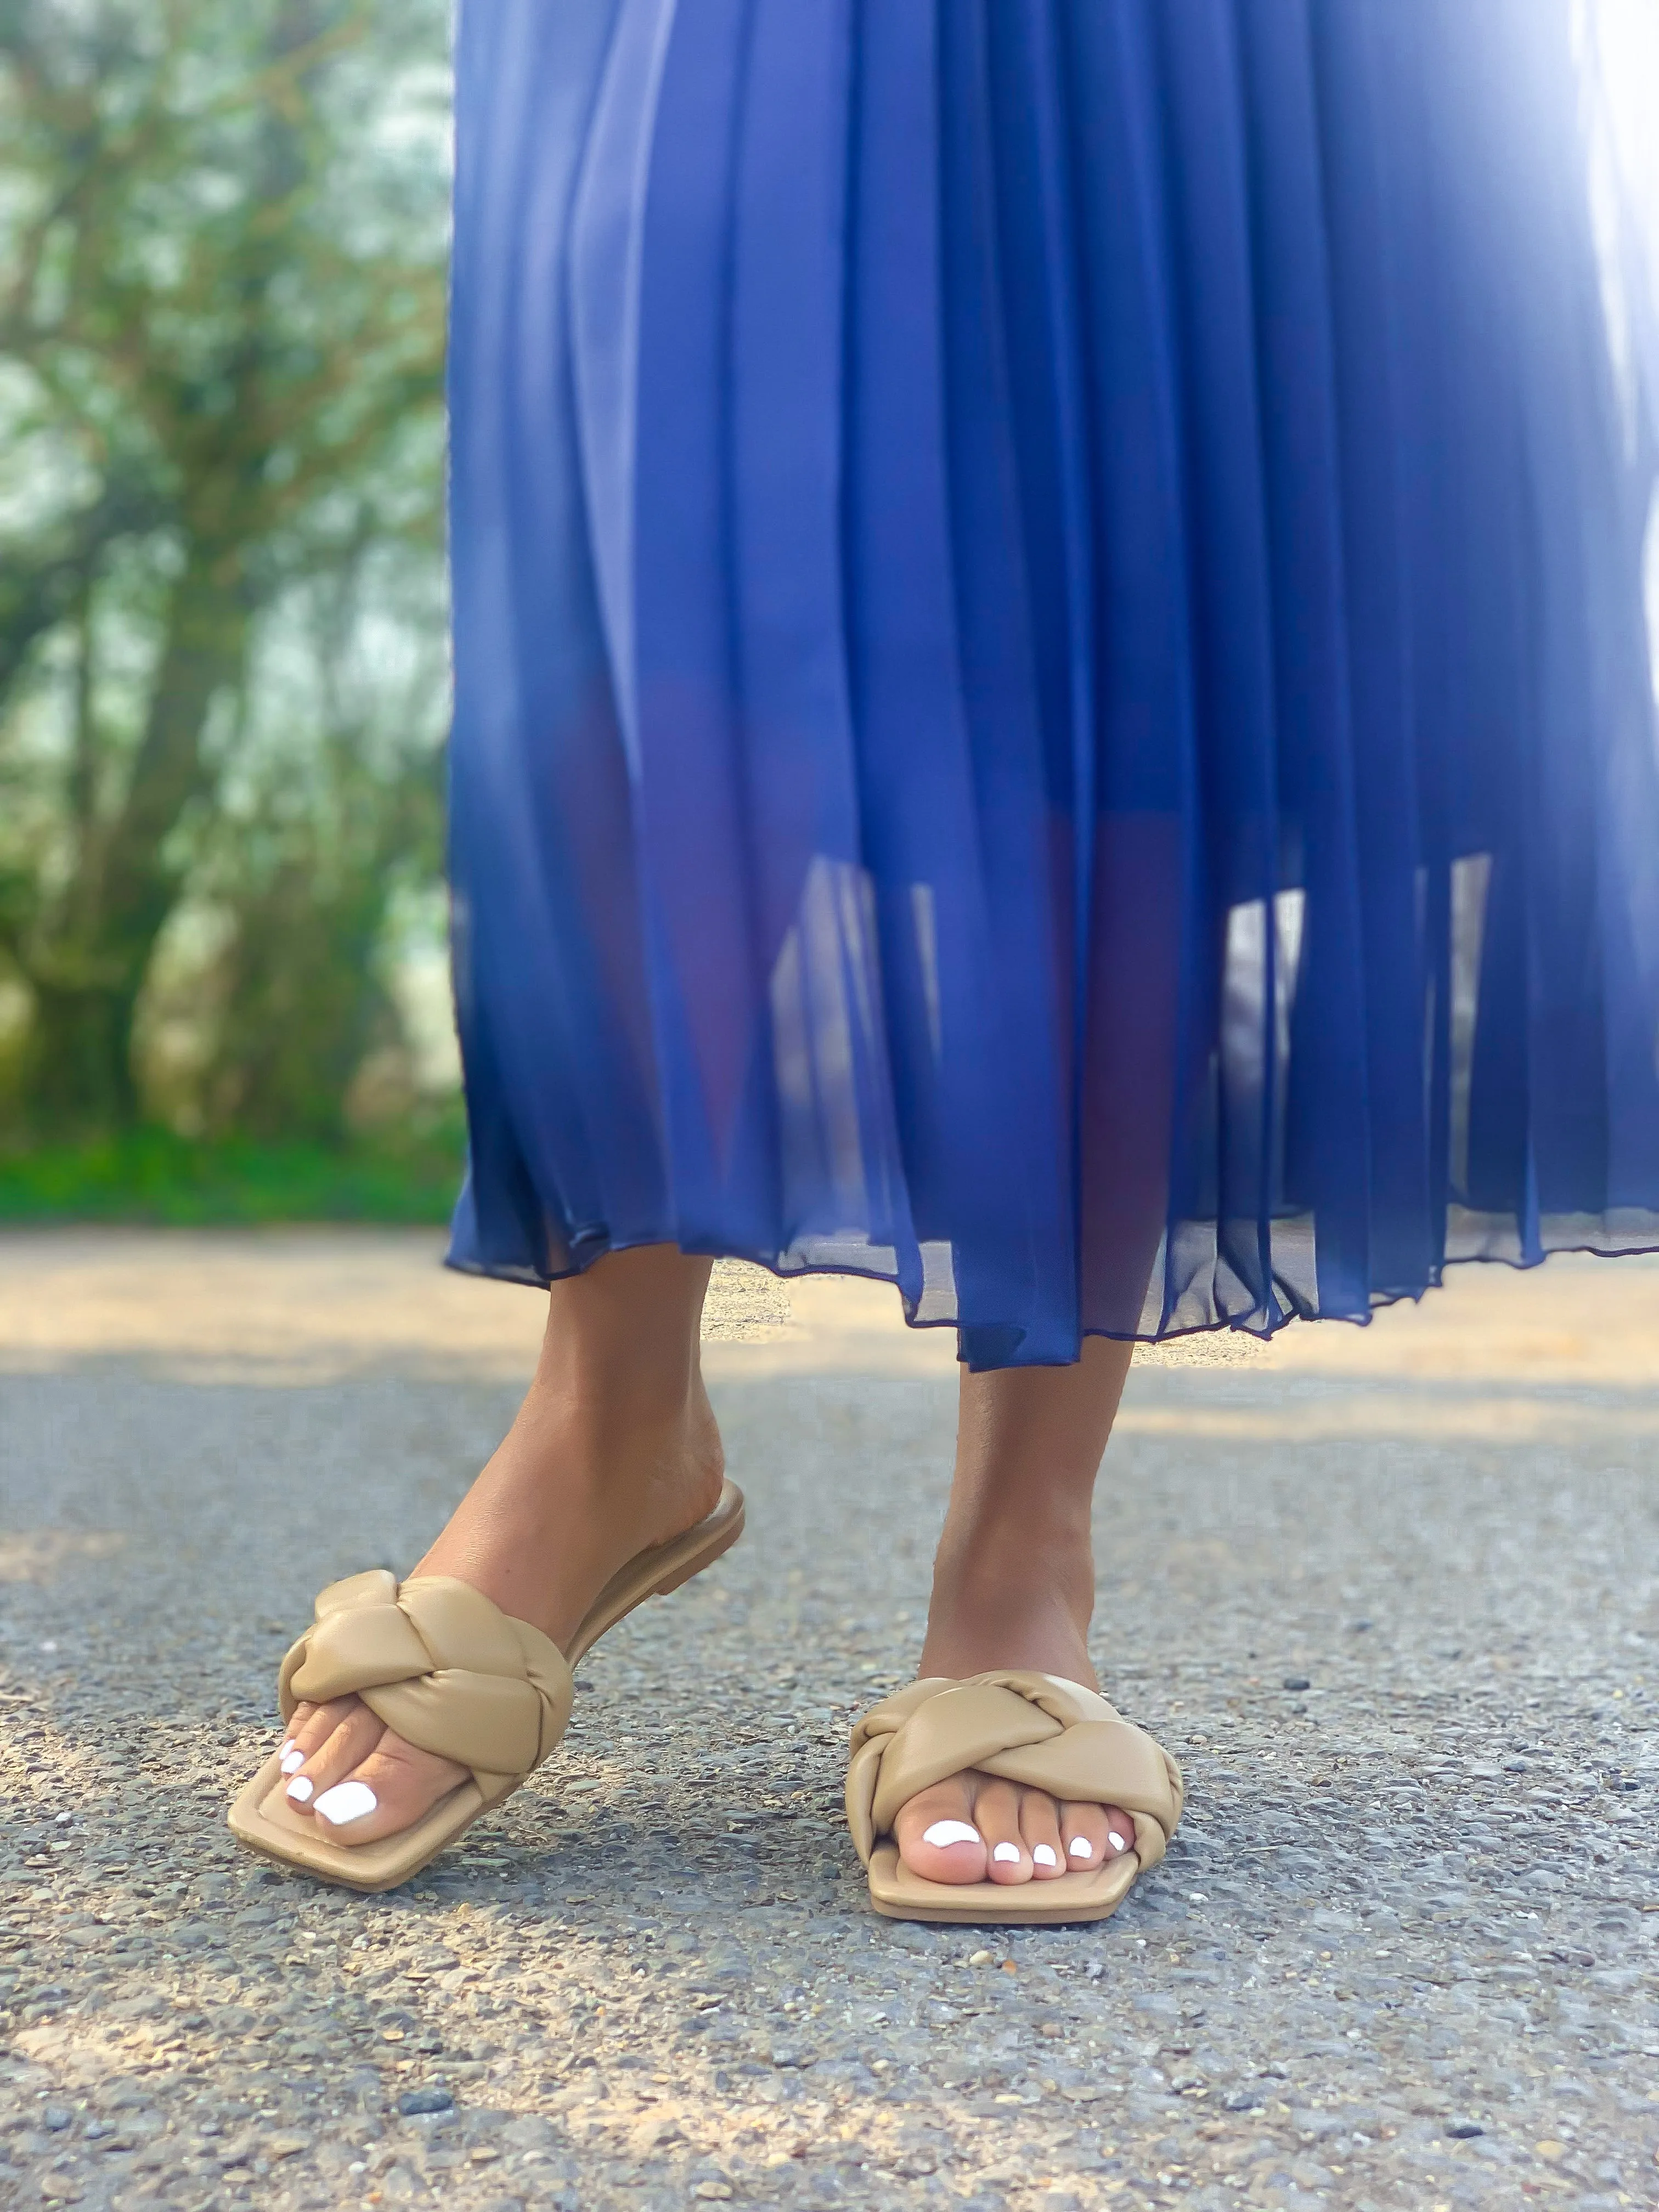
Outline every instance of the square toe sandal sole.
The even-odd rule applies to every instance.
[[[936,1923],[1050,1926],[1099,1922],[1115,1911],[1134,1884],[1140,1869],[1133,1851],[1090,1871],[1069,1871],[1053,1880],[1016,1886],[985,1882],[959,1885],[930,1883],[903,1866],[895,1844],[887,1841],[877,1845],[869,1866],[869,1894],[874,1911],[886,1917]]]
[[[487,1799],[470,1779],[438,1802],[416,1826],[374,1843],[347,1846],[328,1841],[315,1819],[298,1814],[287,1802],[279,1754],[274,1753],[234,1801],[228,1821],[239,1842],[264,1856],[333,1883],[368,1893],[385,1892],[410,1879],[518,1784]]]

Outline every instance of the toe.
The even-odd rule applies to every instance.
[[[1034,1880],[1056,1880],[1067,1868],[1060,1832],[1059,1808],[1053,1797],[1042,1791],[1029,1788],[1022,1792],[1019,1813],[1021,1836],[1032,1863]]]
[[[468,1776],[467,1768],[411,1746],[388,1731],[385,1733],[372,1752],[317,1796],[313,1808],[320,1827],[335,1841],[353,1845],[370,1843],[411,1826]]]
[[[986,1878],[987,1850],[973,1820],[973,1790],[967,1776],[957,1776],[920,1793],[902,1808],[895,1820],[893,1832],[902,1863],[923,1880],[948,1884],[974,1883]]]
[[[987,1875],[994,1882],[1024,1883],[1030,1881],[1034,1870],[1031,1857],[1022,1832],[1020,1819],[1021,1791],[1014,1785],[1001,1780],[981,1778],[975,1794],[973,1818],[984,1838],[989,1855]]]
[[[304,1769],[307,1760],[320,1752],[337,1729],[362,1707],[356,1697],[346,1697],[322,1705],[301,1702],[286,1723],[277,1753],[279,1769],[285,1784],[291,1783]],[[303,1804],[303,1793],[293,1802]]]
[[[303,1763],[305,1753],[299,1746],[299,1738],[317,1709],[309,1704],[301,1703],[283,1725],[278,1752],[280,1770],[284,1776],[293,1774]]]
[[[1117,1807],[1104,1808],[1109,1856],[1121,1856],[1133,1850],[1135,1845],[1136,1830],[1133,1817]]]
[[[346,1697],[319,1705],[303,1704],[296,1707],[283,1739],[281,1753],[285,1772],[294,1772],[320,1748],[343,1723],[362,1709],[356,1697]]]
[[[1085,1870],[1097,1866],[1118,1853],[1110,1838],[1111,1824],[1117,1817],[1098,1804],[1066,1802],[1060,1808],[1060,1831],[1064,1859],[1072,1870]],[[1133,1838],[1132,1823],[1127,1832]]]
[[[385,1733],[384,1725],[367,1706],[354,1699],[348,1702],[335,1724],[325,1733],[313,1721],[295,1745],[307,1754],[286,1783],[286,1796],[297,1811],[314,1811],[316,1800],[348,1775],[376,1748]],[[319,1708],[319,1715],[328,1714],[337,1708]],[[315,1735],[314,1749],[307,1741]]]

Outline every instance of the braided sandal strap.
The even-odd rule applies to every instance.
[[[1181,1817],[1182,1794],[1179,1769],[1152,1737],[1123,1719],[1097,1693],[1034,1671],[986,1673],[958,1682],[941,1678],[919,1680],[871,1710],[854,1728],[846,1791],[847,1819],[861,1861],[866,1864],[902,1807],[918,1793],[951,1775],[972,1769],[1048,1792],[1058,1799],[1120,1807],[1135,1820],[1135,1849],[1143,1870],[1158,1863]]]
[[[413,1745],[468,1766],[484,1794],[526,1775],[550,1754],[568,1724],[574,1693],[571,1670],[559,1648],[531,1626],[506,1614],[482,1594],[453,1577],[421,1577],[399,1583],[389,1571],[376,1569],[331,1584],[315,1601],[315,1620],[286,1655],[279,1674],[279,1700],[285,1722],[300,1702],[319,1703],[356,1693],[392,1730]]]

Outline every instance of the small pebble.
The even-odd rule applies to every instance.
[[[405,2118],[447,2112],[453,2108],[453,2097],[447,2090],[434,2087],[425,2087],[405,2092],[398,2099],[398,2109]]]

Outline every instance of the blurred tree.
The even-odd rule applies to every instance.
[[[431,0],[0,0],[0,941],[31,999],[24,1103],[37,1127],[121,1128],[141,1113],[134,1025],[160,939],[193,896],[228,915],[215,1094],[222,1114],[246,1124],[330,1121],[386,1003],[374,955],[400,866],[434,866],[433,746],[443,689],[438,616],[445,163],[442,118],[446,9]],[[295,601],[334,602],[332,659],[386,658],[388,620],[364,605],[363,584],[389,574],[422,658],[425,704],[377,748],[372,708],[341,715],[325,679],[296,686],[290,666],[307,646]],[[302,692],[307,727],[272,728],[267,701]]]
[[[441,754],[421,736],[431,726],[430,656],[415,651],[398,668],[384,653],[362,657],[357,649],[368,606],[384,617],[396,603],[397,586],[371,548],[310,578],[285,609],[304,635],[274,641],[310,679],[258,746],[251,735],[239,749],[239,781],[204,842],[198,875],[204,906],[232,918],[208,980],[220,1009],[201,1105],[206,1126],[266,1139],[291,1134],[328,1140],[343,1136],[356,1079],[373,1054],[383,1063],[398,1057],[400,1019],[381,957],[389,903],[399,890],[435,882],[441,869]],[[272,671],[261,702],[283,689]]]

